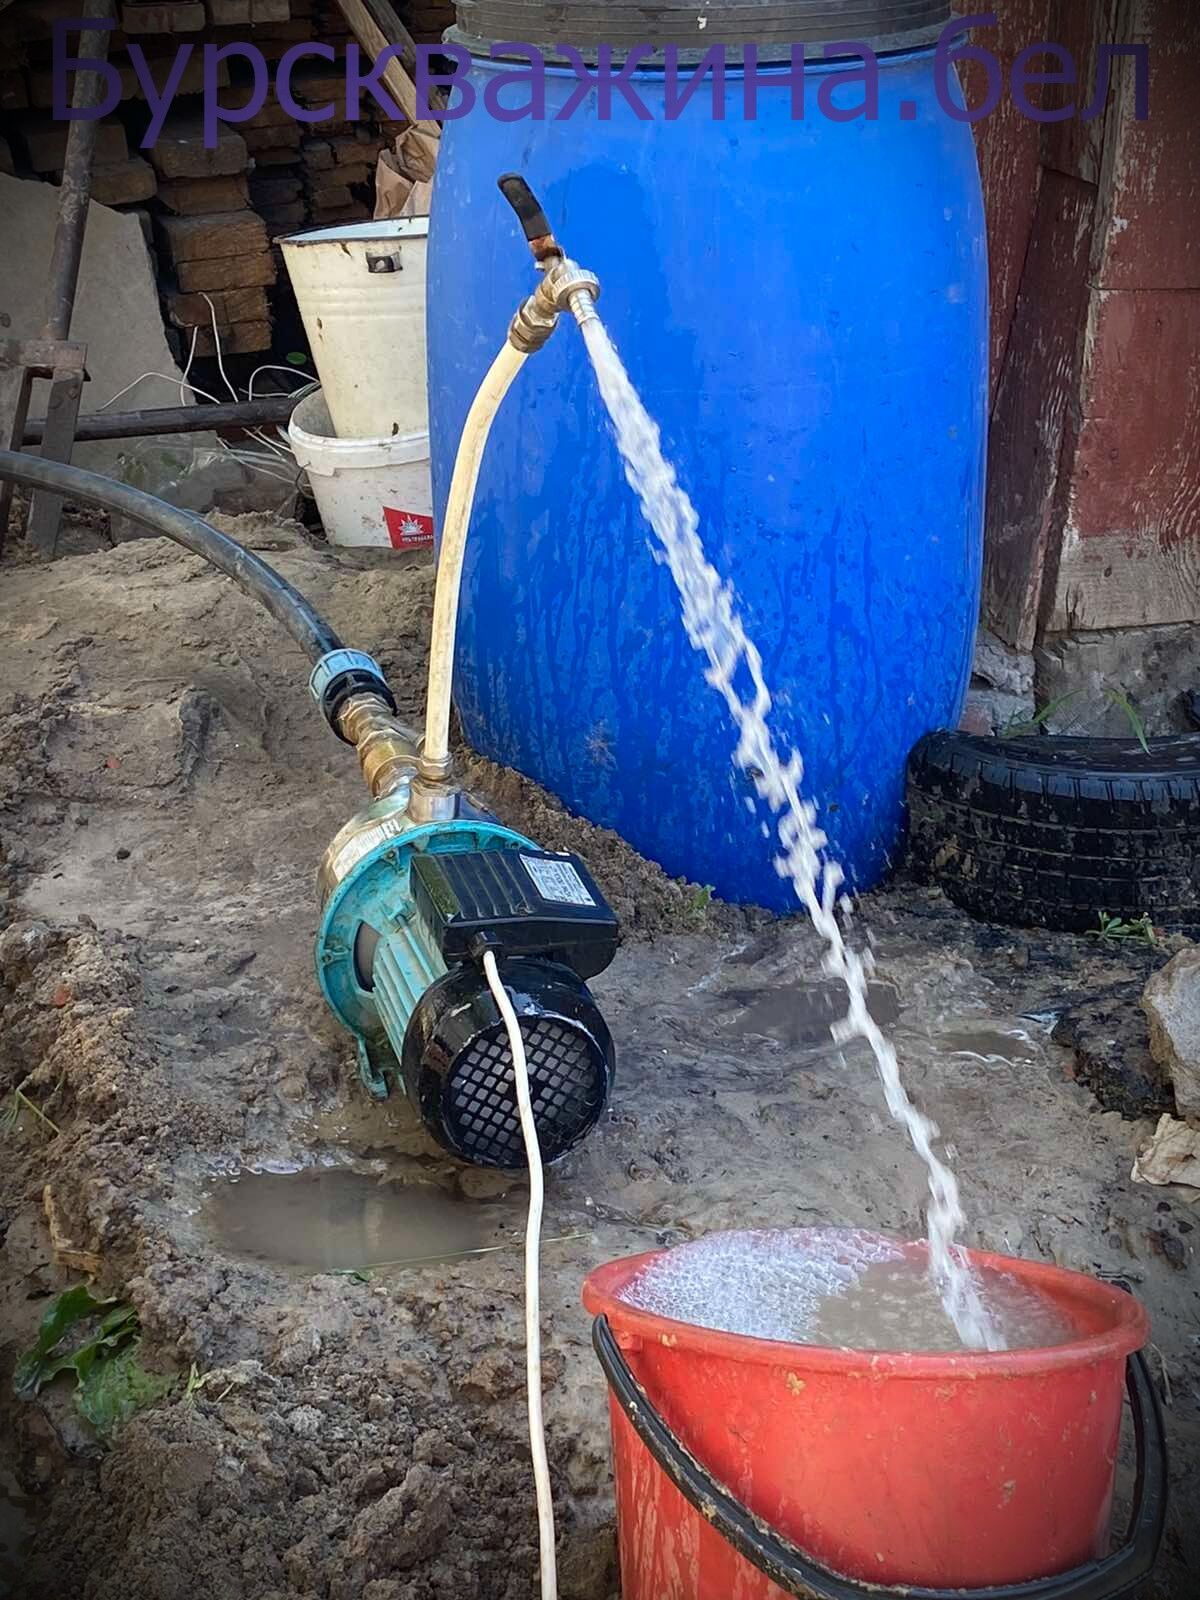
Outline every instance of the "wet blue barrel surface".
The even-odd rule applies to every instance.
[[[794,122],[786,86],[761,91],[756,122],[744,121],[740,85],[731,72],[727,120],[714,121],[704,92],[673,122],[663,118],[661,78],[640,73],[635,82],[656,116],[647,123],[615,96],[612,120],[598,121],[594,105],[564,121],[500,123],[482,110],[445,126],[428,254],[430,401],[436,515],[443,513],[458,435],[473,394],[535,274],[517,223],[495,187],[502,171],[524,173],[569,252],[602,279],[600,310],[695,505],[708,558],[734,584],[748,632],[762,652],[777,745],[802,751],[808,796],[856,888],[878,881],[900,843],[904,757],[925,731],[956,723],[967,684],[979,596],[987,387],[986,235],[972,133],[937,104],[931,52],[883,63],[879,120],[834,123],[815,109]],[[469,741],[485,755],[534,777],[588,819],[617,830],[645,855],[730,899],[791,909],[750,778],[730,765],[735,733],[683,632],[673,583],[626,481],[579,333],[567,318],[546,349],[529,360],[497,421],[482,472],[465,570],[455,693]],[[550,112],[575,92],[571,77],[550,77]],[[477,62],[472,78],[480,92],[496,68]]]

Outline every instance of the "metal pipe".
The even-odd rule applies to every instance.
[[[191,406],[108,413],[102,412],[80,417],[76,423],[75,438],[79,442],[190,433],[228,428],[244,429],[287,424],[295,407],[297,395],[264,396],[249,402]],[[45,419],[31,419],[25,425],[22,441],[26,446],[42,443]]]
[[[69,124],[59,200],[58,216],[48,274],[49,287],[43,335],[46,339],[63,340],[69,339],[91,192],[92,166],[98,119],[94,116],[78,116],[78,112],[94,111],[100,102],[102,75],[96,70],[76,72],[72,108],[77,115]],[[80,33],[79,58],[106,62],[111,29],[89,29]],[[101,21],[111,19],[113,11],[112,0],[96,0],[89,20]]]
[[[10,451],[0,451],[0,477],[34,490],[48,490],[77,502],[123,515],[204,558],[230,578],[249,596],[259,602],[287,631],[314,664],[344,645],[311,604],[266,562],[195,515],[128,486],[81,468]]]
[[[402,786],[410,784],[417,771],[417,750],[414,736],[398,719],[383,699],[373,693],[351,696],[338,715],[339,728],[345,738],[355,746],[365,781],[374,800],[392,795]]]

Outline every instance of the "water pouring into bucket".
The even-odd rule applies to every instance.
[[[543,275],[472,407],[451,491],[441,561],[448,605],[435,623],[429,726],[420,771],[437,778],[444,757],[459,572],[486,433],[525,355],[541,347],[567,309],[581,327],[626,472],[678,591],[684,628],[732,718],[734,764],[749,776],[777,837],[776,863],[825,944],[824,969],[845,987],[848,1011],[832,1030],[839,1042],[860,1037],[872,1051],[890,1114],[903,1126],[929,1177],[928,1240],[911,1244],[835,1228],[728,1234],[608,1265],[589,1275],[583,1297],[596,1318],[593,1341],[610,1385],[624,1600],[776,1600],[782,1593],[838,1600],[903,1591],[914,1600],[945,1600],[973,1589],[995,1600],[1111,1600],[1134,1591],[1152,1568],[1163,1529],[1165,1478],[1161,1418],[1140,1350],[1149,1335],[1146,1313],[1129,1294],[1076,1273],[965,1250],[957,1241],[965,1222],[956,1178],[935,1147],[940,1131],[907,1095],[895,1050],[867,1009],[870,961],[845,941],[838,904],[844,874],[829,855],[798,751],[776,747],[761,655],[744,628],[733,588],[706,558],[698,516],[596,310],[597,282],[564,255],[523,179],[502,179]],[[1133,1402],[1139,1469],[1131,1536],[1119,1552],[1107,1554],[1124,1383]],[[541,1515],[544,1595],[554,1594],[554,1544],[536,1367],[537,1292],[529,1301],[531,1427]],[[537,1288],[536,1228],[530,1215],[529,1283]]]
[[[928,1242],[899,1245],[880,1236],[830,1229],[718,1235],[661,1255],[620,1262],[590,1275],[583,1298],[596,1317],[596,1347],[610,1382],[624,1600],[772,1600],[781,1593],[846,1597],[897,1584],[913,1595],[974,1588],[1036,1600],[1105,1600],[1131,1592],[1152,1567],[1162,1530],[1165,1471],[1157,1402],[1138,1352],[1149,1337],[1146,1313],[1129,1295],[1078,1274],[967,1252],[956,1241],[966,1221],[955,1176],[934,1146],[940,1132],[905,1090],[895,1050],[867,1009],[870,962],[847,944],[838,914],[843,872],[828,856],[816,806],[802,794],[803,758],[774,744],[761,656],[743,626],[734,592],[705,556],[697,512],[662,453],[659,437],[593,304],[581,327],[629,481],[676,584],[687,638],[707,660],[707,682],[725,701],[737,736],[733,756],[776,823],[777,863],[825,944],[824,970],[845,985],[848,1011],[832,1030],[837,1040],[864,1039],[873,1054],[888,1108],[929,1173]],[[1107,1557],[1126,1364],[1139,1446],[1139,1488],[1131,1538],[1120,1553]]]

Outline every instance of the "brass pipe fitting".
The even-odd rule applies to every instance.
[[[366,783],[373,799],[381,799],[410,784],[417,771],[418,755],[415,736],[396,718],[385,701],[375,694],[355,695],[347,700],[339,715],[339,726],[346,739],[354,744]]]
[[[553,332],[562,313],[570,309],[580,323],[594,315],[594,305],[600,294],[599,279],[568,258],[558,257],[547,263],[537,288],[518,310],[510,326],[509,342],[523,354],[528,356],[543,348]]]

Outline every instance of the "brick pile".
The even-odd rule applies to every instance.
[[[250,205],[248,179],[251,157],[242,134],[223,127],[214,148],[205,148],[202,125],[195,118],[172,114],[149,153],[158,176],[161,210],[155,221],[166,310],[171,325],[189,336],[194,329],[196,354],[214,355],[218,332],[223,352],[245,354],[270,350],[272,343],[272,316],[266,288],[275,282],[276,269],[264,220]]]
[[[375,214],[377,160],[384,150],[392,162],[399,141],[401,170],[423,179],[436,153],[436,142],[387,119],[368,93],[362,95],[359,120],[347,121],[344,49],[352,34],[335,0],[117,0],[118,29],[110,35],[109,59],[121,78],[121,103],[98,126],[93,182],[95,200],[138,215],[155,259],[168,337],[183,360],[193,345],[200,358],[214,354],[214,316],[223,354],[261,356],[273,349],[284,355],[303,339],[277,240],[299,230],[369,219]],[[63,6],[56,0],[0,10],[0,171],[55,182],[61,176],[68,126],[52,119],[51,25]],[[216,148],[205,150],[201,123],[204,43],[252,43],[272,65],[293,45],[313,39],[333,45],[339,54],[336,65],[305,56],[290,78],[296,103],[312,110],[332,104],[332,116],[317,123],[298,122],[270,95],[262,108],[245,122],[224,125]],[[139,148],[151,114],[127,50],[132,41],[141,47],[160,86],[180,44],[196,46],[183,71],[168,118],[152,149]],[[394,8],[419,43],[436,43],[453,20],[453,5],[398,0]],[[244,104],[253,91],[250,64],[232,55],[221,62],[218,75],[224,105]]]

